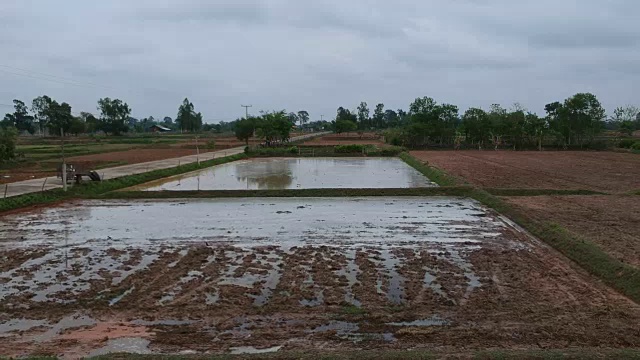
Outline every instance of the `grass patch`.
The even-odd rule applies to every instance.
[[[270,148],[259,148],[249,149],[247,154],[253,157],[279,157],[283,156],[288,157],[362,157],[371,156],[390,157],[397,156],[405,150],[401,147],[388,146],[380,148],[374,145],[354,145],[320,146],[312,146],[302,145],[300,146]]]
[[[640,269],[631,266],[623,263],[604,252],[595,244],[574,234],[556,223],[535,221],[495,196],[483,190],[476,189],[471,192],[471,197],[479,201],[511,219],[534,235],[554,248],[589,272],[602,280],[608,285],[635,301],[640,304]]]
[[[417,159],[408,153],[404,152],[399,155],[402,160],[410,166],[414,168],[432,181],[441,186],[454,186],[458,184],[458,181],[453,177],[449,175],[445,172],[439,169],[430,166]]]
[[[208,167],[248,158],[243,153],[231,156],[204,161],[200,165],[193,163],[172,168],[162,169],[100,182],[91,182],[70,187],[66,193],[61,189],[55,189],[43,192],[22,195],[0,200],[0,213],[34,205],[44,204],[77,198],[95,198],[105,193],[141,184],[166,177],[194,171],[204,167]]]
[[[469,187],[432,187],[426,188],[386,189],[293,189],[271,190],[221,190],[191,191],[116,191],[99,195],[95,198],[106,199],[164,199],[187,198],[238,198],[242,197],[246,198],[255,197],[342,197],[391,196],[455,196],[464,197],[469,196],[473,189]]]
[[[367,313],[367,312],[364,308],[355,306],[356,305],[350,305],[348,306],[343,306],[341,310],[342,314],[349,315],[354,315],[359,316],[368,314]]]
[[[534,196],[557,195],[608,195],[604,193],[588,190],[569,190],[547,189],[507,189],[489,188],[485,188],[484,190],[495,196]]]

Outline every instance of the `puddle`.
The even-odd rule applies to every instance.
[[[357,277],[361,272],[358,266],[355,262],[356,258],[356,249],[349,249],[344,252],[347,259],[347,263],[346,268],[342,268],[334,273],[337,275],[346,277],[348,284],[345,291],[344,301],[357,307],[361,307],[362,305],[360,301],[356,299],[353,290],[353,286],[359,283]]]
[[[426,319],[417,320],[409,322],[396,322],[388,323],[386,324],[392,326],[413,327],[420,327],[439,326],[449,325],[448,321],[441,318],[437,316],[433,316],[433,317]]]
[[[148,326],[180,326],[194,324],[195,322],[196,321],[188,320],[174,320],[168,319],[166,320],[156,320],[152,321],[140,320],[135,320],[131,322],[131,323],[135,325]]]
[[[13,336],[17,336],[20,334],[11,334],[15,332],[27,331],[38,327],[50,325],[47,321],[43,320],[38,320],[26,319],[13,319],[6,322],[0,324],[0,338],[5,337]]]
[[[96,325],[97,323],[94,319],[88,316],[84,315],[79,315],[71,315],[63,318],[57,323],[44,333],[37,335],[33,337],[33,341],[38,342],[45,342],[53,340],[56,336],[60,334],[66,330],[84,327],[88,327]]]
[[[148,191],[175,190],[231,190],[264,189],[353,188],[409,188],[438,186],[398,158],[273,158],[271,159],[254,159],[234,162],[153,182],[136,187]]]
[[[331,331],[335,331],[335,332],[338,337],[347,337],[356,333],[359,329],[359,324],[355,323],[340,321],[333,321],[327,324],[319,326],[311,330],[306,331],[312,333],[319,333]]]
[[[401,260],[389,249],[381,249],[379,256],[375,254],[370,254],[369,259],[371,261],[378,267],[378,277],[376,283],[376,289],[379,294],[386,294],[386,296],[389,301],[394,304],[401,304],[405,302],[404,285],[406,280],[398,271],[402,264]],[[383,288],[387,289],[386,293]]]
[[[150,341],[143,338],[119,338],[117,339],[110,339],[105,346],[90,353],[88,357],[107,355],[114,353],[145,354],[152,354],[151,350],[149,349]]]
[[[270,348],[258,349],[254,347],[249,346],[235,347],[230,348],[230,354],[234,355],[245,354],[259,354],[276,352],[280,350],[283,346],[281,345],[279,346],[272,347]]]

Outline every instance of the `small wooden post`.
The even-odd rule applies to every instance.
[[[8,197],[7,196],[8,186],[8,184],[5,184],[4,198]]]
[[[46,186],[47,180],[48,178],[45,177],[42,187],[42,192],[44,192],[45,184]]]

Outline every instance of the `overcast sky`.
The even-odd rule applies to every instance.
[[[34,97],[45,94],[72,105],[74,113],[82,111],[96,112],[96,101],[101,97],[118,97],[131,105],[134,117],[174,117],[183,98],[188,97],[207,122],[228,121],[245,114],[241,104],[253,104],[251,111],[268,110],[309,111],[312,120],[334,118],[337,106],[355,109],[360,101],[367,101],[371,109],[381,101],[388,108],[406,108],[414,98],[424,96],[460,106],[461,113],[469,107],[487,107],[494,102],[509,106],[516,101],[541,115],[545,104],[581,92],[594,92],[610,114],[616,106],[640,103],[640,3],[636,0],[318,0],[104,0],[0,0],[0,103],[9,105],[14,97],[29,103]],[[12,111],[7,107],[0,107],[1,113]]]

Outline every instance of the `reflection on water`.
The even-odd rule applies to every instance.
[[[399,159],[395,158],[272,158],[268,159],[254,159],[230,163],[210,168],[178,177],[167,178],[150,184],[144,189],[149,191],[168,190],[230,190],[253,189],[357,188],[408,188],[437,186],[431,181]]]

